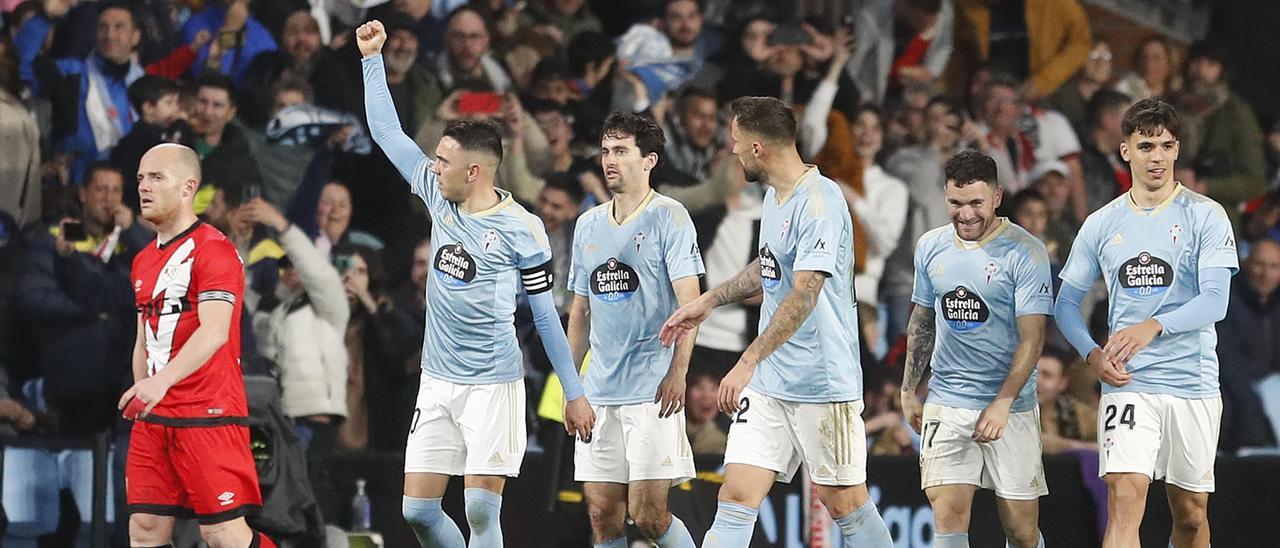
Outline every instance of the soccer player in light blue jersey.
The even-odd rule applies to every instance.
[[[608,116],[602,130],[601,159],[605,181],[614,198],[580,215],[574,232],[573,261],[569,286],[575,294],[567,330],[575,363],[581,364],[589,347],[592,355],[583,385],[598,419],[590,440],[578,440],[575,451],[575,479],[584,483],[596,548],[626,548],[625,521],[628,513],[643,534],[663,548],[694,548],[692,537],[683,523],[669,512],[667,498],[671,487],[694,477],[695,471],[683,411],[685,381],[694,338],[687,338],[674,348],[663,346],[658,337],[664,321],[676,308],[697,298],[704,269],[692,220],[681,204],[652,190],[649,176],[658,163],[665,139],[662,130],[651,117],[619,112]]]
[[[1237,252],[1231,224],[1221,204],[1186,188],[1173,179],[1181,129],[1175,108],[1158,99],[1142,99],[1125,112],[1121,126],[1125,137],[1118,150],[1131,167],[1132,189],[1090,215],[1081,227],[1060,276],[1063,282],[1054,312],[1061,331],[1103,381],[1098,421],[1101,449],[1098,472],[1108,486],[1108,522],[1103,548],[1136,548],[1150,481],[1164,478],[1173,520],[1172,544],[1177,547],[1209,547],[1208,498],[1214,487],[1214,466],[1222,409],[1218,380],[1217,337],[1214,325],[1226,315],[1230,277],[1238,270]],[[1080,312],[1081,299],[1100,275],[1108,289],[1108,338],[1102,346],[1091,338]]]
[[[748,179],[768,184],[761,220],[759,256],[736,277],[677,310],[663,326],[662,341],[669,345],[687,336],[716,307],[763,294],[761,332],[722,381],[718,397],[721,411],[734,414],[725,457],[725,482],[720,491],[717,515],[702,547],[741,547],[749,545],[760,505],[775,481],[790,481],[800,464],[804,464],[821,500],[842,531],[845,546],[887,548],[893,545],[888,529],[868,495],[866,484],[866,433],[860,417],[863,406],[857,317],[853,292],[853,229],[850,215],[838,185],[802,161],[796,149],[796,121],[793,111],[777,98],[744,96],[731,103],[733,149]]]
[[[1047,494],[1041,456],[1040,422],[1035,389],[1035,367],[1042,350],[1046,320],[1052,309],[1052,282],[1046,246],[1024,229],[994,214],[1002,198],[994,159],[973,149],[955,155],[945,163],[945,192],[952,223],[922,235],[915,249],[914,308],[909,319],[907,355],[901,394],[904,417],[921,435],[921,483],[935,514],[935,548],[967,548],[972,497],[977,487],[995,490],[999,514],[1010,546],[1021,548],[1044,547],[1038,528],[1038,498]],[[929,395],[923,409],[916,395],[917,386],[930,366]]]
[[[361,51],[367,115],[372,136],[427,207],[433,219],[431,272],[428,276],[421,384],[406,449],[403,513],[423,546],[453,548],[464,546],[460,530],[439,506],[450,476],[465,475],[465,513],[471,531],[470,546],[500,547],[503,543],[499,521],[501,495],[506,478],[518,475],[526,444],[523,358],[514,331],[515,299],[523,285],[548,357],[563,381],[566,403],[565,427],[580,438],[588,438],[595,418],[576,375],[570,350],[551,296],[551,255],[543,223],[514,202],[510,194],[494,188],[494,175],[503,155],[499,130],[490,123],[466,121],[449,123],[436,149],[434,162],[401,130],[387,85],[380,51],[388,35],[380,22],[372,21],[357,28],[358,47]]]

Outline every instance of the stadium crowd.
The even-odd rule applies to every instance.
[[[1234,88],[1225,47],[1211,39],[1185,45],[1157,35],[1138,43],[1133,59],[1118,59],[1075,0],[862,0],[844,18],[825,15],[795,21],[792,3],[761,0],[528,1],[478,0],[305,1],[297,0],[0,0],[0,427],[7,436],[81,439],[104,434],[113,442],[113,514],[123,506],[122,461],[130,430],[115,406],[129,385],[135,325],[130,261],[155,237],[140,216],[135,176],[141,155],[157,143],[183,143],[199,153],[204,171],[196,212],[235,242],[246,272],[241,361],[246,373],[277,378],[280,406],[310,464],[308,482],[325,523],[351,526],[322,463],[336,454],[403,451],[418,384],[427,278],[433,275],[428,213],[368,134],[354,27],[374,17],[385,24],[387,82],[404,130],[430,153],[449,120],[489,118],[504,126],[504,156],[496,182],[543,220],[554,253],[556,306],[566,318],[573,294],[565,285],[577,215],[610,198],[598,160],[601,124],[611,111],[648,112],[665,132],[666,146],[652,179],[658,191],[681,202],[693,217],[705,263],[704,289],[722,284],[755,258],[764,189],[747,181],[729,149],[727,104],[741,95],[775,96],[798,109],[801,155],[840,184],[855,226],[855,285],[861,331],[868,449],[874,456],[918,453],[919,437],[903,420],[898,399],[911,303],[914,243],[928,230],[948,223],[942,164],[957,151],[973,147],[995,157],[1004,194],[1002,213],[1046,243],[1056,278],[1084,217],[1129,189],[1129,169],[1118,154],[1121,115],[1132,102],[1155,95],[1176,105],[1184,123],[1176,179],[1227,207],[1244,255],[1218,342],[1225,408],[1219,451],[1230,454],[1278,447],[1280,392],[1280,120],[1262,120]],[[88,521],[89,451],[9,447],[4,453],[5,546],[31,546],[58,526],[58,490],[72,489],[83,521]],[[723,455],[729,420],[716,409],[716,386],[757,333],[759,307],[733,305],[716,310],[699,331],[687,383],[687,430],[696,455]],[[1038,365],[1038,389],[1045,452],[1097,451],[1098,380],[1062,336],[1053,334]],[[560,396],[541,344],[525,344],[528,402]],[[1096,340],[1106,339],[1105,291],[1099,283],[1085,305]],[[562,432],[554,413],[531,414],[532,448]],[[526,307],[515,319],[522,338],[538,337]]]

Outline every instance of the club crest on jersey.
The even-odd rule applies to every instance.
[[[1169,230],[1172,239],[1172,243],[1176,245],[1178,241],[1178,239],[1182,232],[1182,227],[1178,224],[1174,224]]]
[[[986,284],[989,285],[993,277],[999,270],[999,266],[993,259],[986,264],[984,270],[986,273]]]
[[[633,240],[635,244],[636,251],[639,252],[642,243],[646,237],[643,231],[639,231],[633,236]]]
[[[639,276],[632,267],[614,258],[610,258],[592,272],[589,285],[592,293],[605,302],[618,302],[630,300],[640,288]]]
[[[1169,263],[1147,251],[1142,251],[1139,255],[1124,262],[1120,269],[1119,276],[1119,282],[1124,291],[1130,295],[1138,297],[1146,297],[1162,294],[1171,286],[1173,278],[1173,268]]]
[[[491,248],[498,240],[498,234],[496,230],[490,229],[484,234],[483,239],[483,252],[487,253]]]
[[[785,239],[789,230],[791,226],[791,219],[784,219],[780,226],[779,237],[781,239]]]
[[[953,290],[946,293],[942,296],[942,311],[944,320],[954,331],[963,332],[975,329],[985,324],[989,317],[989,309],[983,300],[975,293],[963,286],[958,286]]]
[[[772,290],[778,286],[780,282],[780,274],[777,259],[766,244],[760,249],[759,258],[761,273],[761,279],[762,287],[767,290]]]
[[[461,287],[473,281],[476,275],[476,265],[474,260],[461,243],[439,246],[433,262],[433,268],[438,279],[448,287]]]

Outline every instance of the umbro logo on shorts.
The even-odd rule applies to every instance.
[[[220,501],[219,506],[228,506],[235,503],[234,502],[235,493],[228,491],[220,494],[217,498]]]

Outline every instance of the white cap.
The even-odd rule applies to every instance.
[[[1055,172],[1065,177],[1068,175],[1069,171],[1065,163],[1059,160],[1045,160],[1037,163],[1028,174],[1027,181],[1033,183],[1048,174]]]

